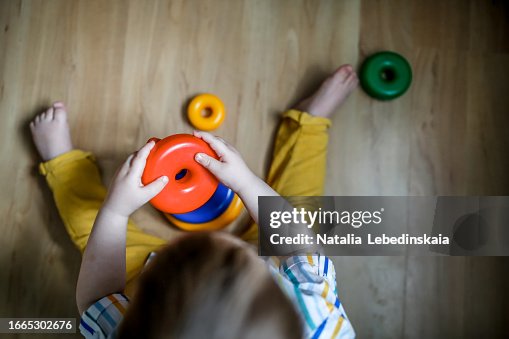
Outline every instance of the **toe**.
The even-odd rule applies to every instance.
[[[64,108],[62,107],[57,107],[54,112],[54,120],[61,121],[66,121],[66,112]]]
[[[357,79],[357,74],[356,76],[355,72],[353,72],[349,74],[348,75],[345,80],[346,83],[349,83],[355,80],[356,77]]]
[[[64,103],[60,101],[57,101],[53,103],[53,107],[56,108],[60,108],[65,109],[65,107]]]
[[[33,130],[35,126],[35,124],[33,120],[32,123],[31,121],[29,125],[31,129],[32,130]]]
[[[45,120],[49,121],[54,119],[53,118],[54,111],[53,107],[51,107],[46,111],[45,116]]]
[[[345,66],[341,66],[336,72],[334,77],[342,82],[342,83],[346,81],[348,77],[351,73],[351,69],[348,68],[348,65],[343,65]]]
[[[35,122],[36,124],[40,123],[41,119],[41,117],[43,113],[40,114],[35,117]]]
[[[347,71],[345,72],[349,73],[353,70],[353,66],[349,64],[344,64],[340,66],[336,69],[335,73],[341,71]]]
[[[352,89],[356,87],[358,83],[358,78],[356,73],[354,72],[352,72],[348,77],[346,81],[345,82],[348,86],[348,87]]]

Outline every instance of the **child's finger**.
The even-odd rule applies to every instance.
[[[136,155],[132,161],[131,172],[134,173],[141,175],[144,169],[146,164],[146,160],[152,148],[154,147],[155,143],[153,140],[145,145],[138,151]]]
[[[129,165],[129,169],[132,165],[133,159],[137,156],[138,152],[139,151],[134,151],[136,152],[132,153],[132,157],[130,158]]]
[[[119,173],[118,171],[119,175],[124,176],[128,171],[130,167],[131,162],[135,154],[130,154],[126,160],[122,165],[120,168]]]
[[[232,145],[222,138],[217,136],[215,137],[220,140],[223,144],[225,144],[228,149],[232,151],[237,152],[237,150]]]
[[[237,153],[238,153],[238,151],[234,146],[229,143],[225,141],[225,143],[229,150],[234,152]]]
[[[201,131],[199,132],[195,132],[195,136],[199,137],[203,140],[209,144],[209,145],[220,157],[225,155],[228,151],[228,148],[225,143],[220,140],[216,137],[211,134],[206,132]]]
[[[204,153],[197,153],[195,157],[195,160],[204,167],[208,169],[209,171],[217,177],[220,178],[222,172],[221,171],[222,163],[214,158]]]
[[[162,191],[163,188],[165,187],[169,180],[167,176],[162,176],[149,184],[144,186],[142,189],[145,195],[147,201],[151,199]]]
[[[227,142],[222,138],[218,136],[215,136],[216,139],[220,141],[226,145],[227,145]]]

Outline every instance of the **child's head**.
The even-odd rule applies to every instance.
[[[130,305],[120,329],[119,338],[209,338],[213,339],[246,338],[298,338],[302,337],[300,320],[293,306],[273,280],[264,263],[241,241],[231,236],[220,233],[185,234],[160,251],[140,278],[138,290]]]

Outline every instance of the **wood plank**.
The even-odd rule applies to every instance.
[[[508,83],[509,66],[509,9],[505,1],[432,1],[378,0],[186,1],[14,0],[0,3],[0,156],[0,191],[0,259],[0,316],[77,316],[73,294],[81,258],[68,239],[52,201],[51,194],[35,170],[37,159],[27,127],[28,120],[54,100],[64,100],[70,108],[70,122],[75,146],[97,153],[106,184],[122,160],[151,137],[192,131],[184,116],[187,102],[197,93],[212,92],[224,99],[229,116],[216,134],[234,143],[255,173],[263,177],[269,164],[274,133],[281,112],[312,92],[328,73],[344,62],[358,66],[367,55],[383,49],[398,51],[407,57],[414,70],[414,82],[406,95],[392,102],[375,102],[358,89],[332,119],[326,193],[337,195],[507,195],[509,191]],[[461,337],[467,335],[508,336],[507,258],[333,258],[338,274],[340,295],[359,337]],[[148,205],[135,214],[134,218],[144,230],[170,240],[177,231]]]

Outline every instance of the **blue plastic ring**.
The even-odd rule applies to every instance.
[[[197,209],[187,213],[177,214],[172,214],[172,216],[181,221],[189,223],[205,223],[213,220],[220,216],[228,207],[232,201],[234,196],[234,192],[223,184],[219,183],[217,189],[209,200],[203,205]]]

